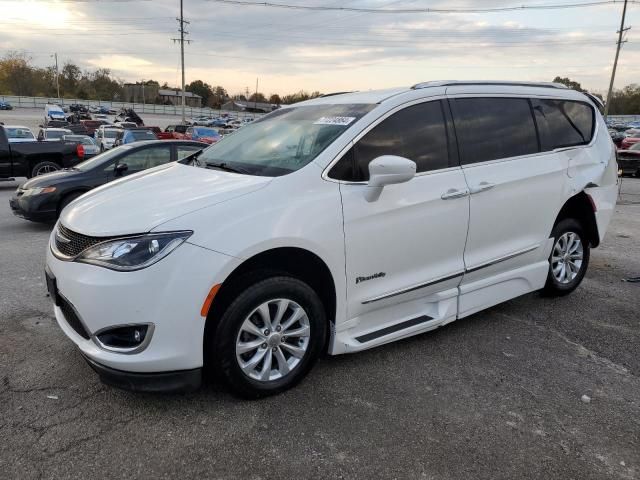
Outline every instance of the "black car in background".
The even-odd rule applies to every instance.
[[[75,165],[84,160],[84,149],[76,142],[63,141],[55,142],[40,142],[34,141],[26,142],[10,143],[4,127],[0,125],[0,179],[16,177],[25,177],[29,178]]]
[[[180,160],[209,146],[201,142],[172,140],[166,141],[154,140],[123,145],[98,155],[71,168],[34,178],[19,186],[15,194],[9,202],[14,215],[36,222],[52,222],[56,220],[64,207],[89,190],[119,178],[173,161]]]

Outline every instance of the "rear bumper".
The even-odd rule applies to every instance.
[[[147,373],[127,372],[107,367],[91,359],[83,354],[84,358],[91,367],[99,376],[102,383],[118,388],[131,391],[142,392],[189,392],[197,390],[200,386],[202,382],[202,368],[169,372]]]

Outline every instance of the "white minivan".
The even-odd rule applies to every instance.
[[[580,284],[588,267],[590,250],[601,243],[615,207],[618,185],[615,149],[594,100],[560,85],[505,82],[428,82],[408,88],[330,95],[280,109],[249,124],[222,141],[186,159],[132,175],[92,190],[65,208],[51,236],[46,261],[46,276],[58,323],[106,384],[137,390],[183,390],[197,387],[203,378],[220,376],[240,395],[254,398],[282,391],[300,381],[323,352],[335,355],[359,351],[431,330],[520,295],[541,289],[548,295],[566,295]]]

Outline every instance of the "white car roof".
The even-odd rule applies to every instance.
[[[45,128],[42,130],[49,132],[51,131],[56,132],[72,132],[70,129],[54,127],[49,127],[51,128]]]
[[[392,99],[398,103],[424,97],[447,94],[473,94],[506,95],[510,94],[544,96],[590,101],[584,94],[570,89],[563,84],[543,82],[501,81],[468,81],[432,81],[419,83],[409,87],[367,91],[330,94],[310,100],[294,104],[295,106],[304,105],[343,104],[378,104]]]
[[[32,130],[29,127],[21,125],[3,125],[4,128],[19,128],[28,130]]]

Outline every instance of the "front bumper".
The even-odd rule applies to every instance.
[[[107,367],[95,361],[83,354],[83,356],[89,365],[99,376],[102,383],[121,389],[139,392],[162,392],[166,393],[181,392],[189,392],[197,390],[200,386],[202,381],[202,368],[188,370],[152,373],[135,373],[118,370]]]
[[[19,197],[15,195],[9,199],[9,205],[13,214],[24,219],[36,222],[54,222],[57,217],[57,209],[54,203],[43,195],[42,198],[36,198],[39,196],[27,197]]]
[[[128,373],[155,373],[197,369],[203,367],[203,339],[206,319],[201,316],[200,311],[211,287],[217,283],[221,283],[228,273],[236,265],[237,259],[185,242],[169,255],[150,267],[132,272],[119,272],[92,265],[75,262],[63,261],[55,257],[48,246],[47,253],[47,267],[55,279],[59,293],[72,307],[84,329],[72,328],[73,318],[67,319],[60,306],[54,306],[54,311],[58,324],[64,332],[90,360],[107,368]],[[154,324],[153,336],[144,350],[128,354],[105,350],[95,340],[95,334],[103,329],[124,324],[146,324]]]

